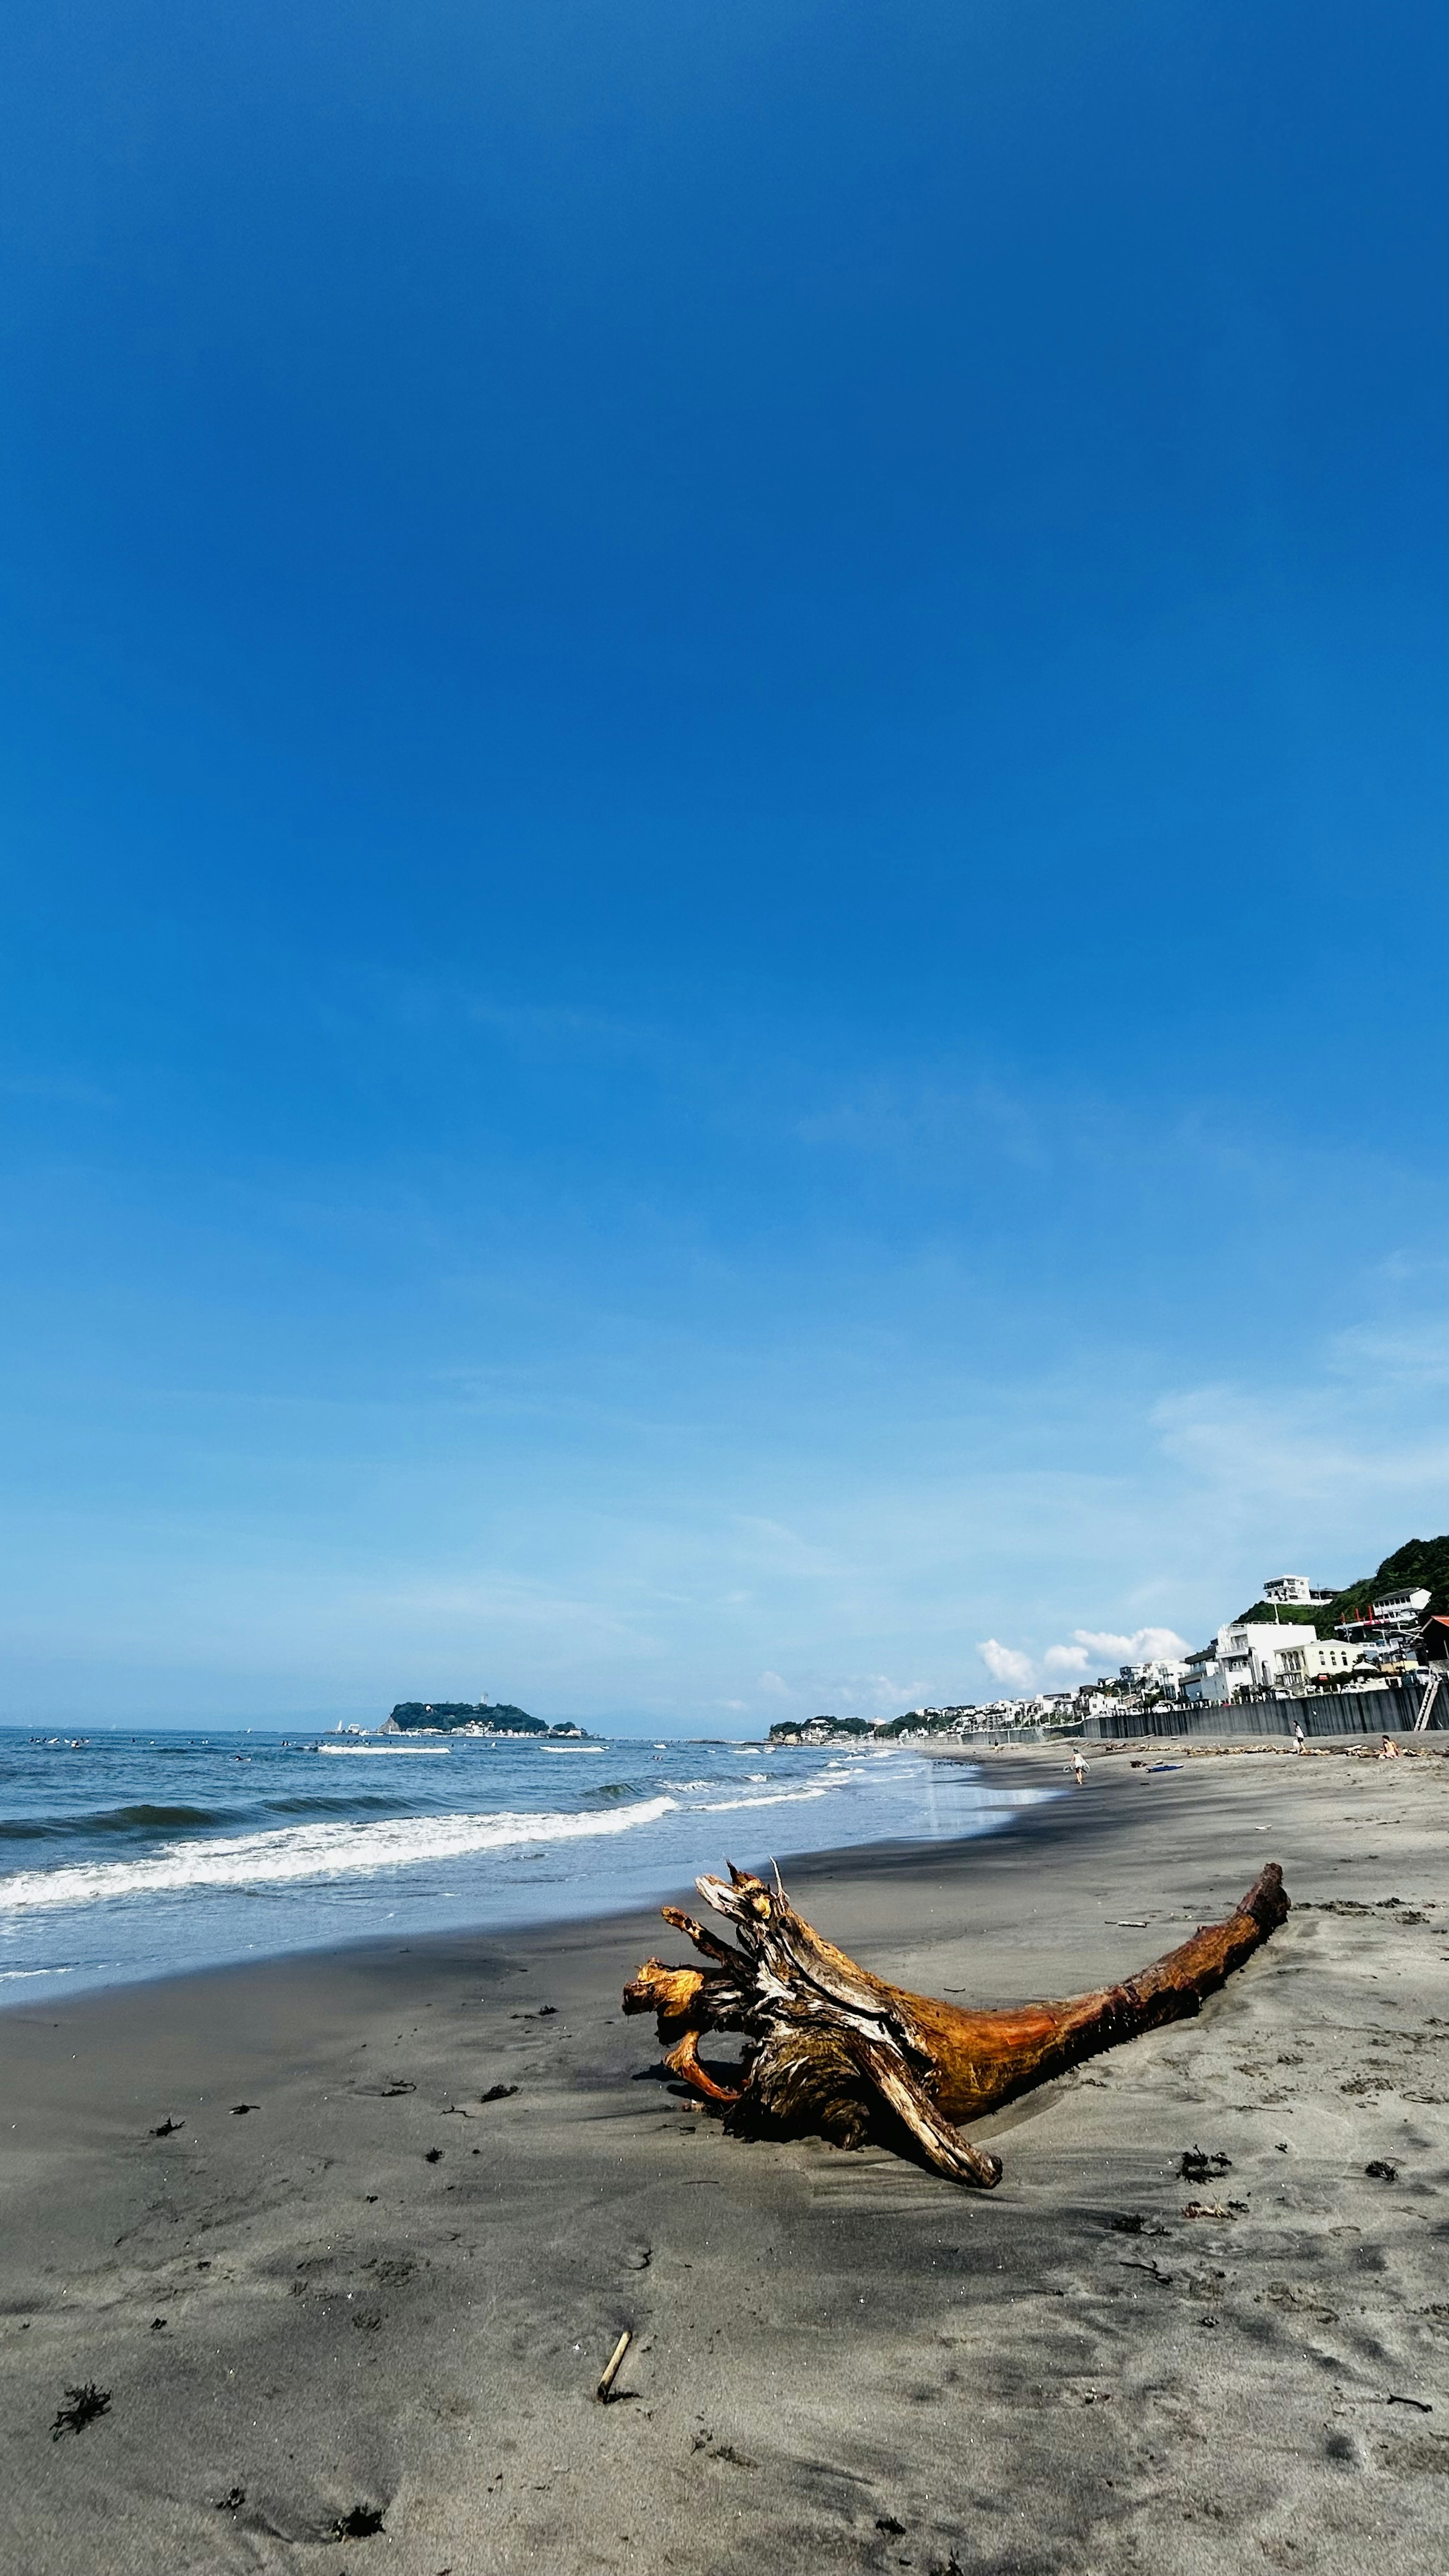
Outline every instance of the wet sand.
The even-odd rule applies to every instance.
[[[1283,1862],[1293,1916],[1200,2018],[1096,2061],[982,2126],[1007,2168],[995,2194],[959,2191],[880,2152],[733,2143],[659,2079],[650,2024],[622,2019],[618,1989],[643,1955],[680,1949],[654,1916],[290,1960],[0,2014],[0,2564],[28,2576],[217,2576],[223,2571],[316,2569],[329,2576],[850,2569],[1230,2576],[1258,2567],[1346,2576],[1442,2576],[1449,2551],[1449,1761],[1233,1756],[1154,1774],[1103,1758],[1089,1783],[983,1841],[816,1856],[786,1869],[791,1891],[824,1932],[902,1983],[995,2002],[1070,1991],[1124,1974],[1229,1907],[1268,1857]],[[68,2387],[110,2392],[97,2421],[51,2438]],[[592,2392],[623,2327],[635,2336],[607,2407]],[[1211,2185],[1179,2178],[1187,2148],[1231,2159]],[[1225,2219],[1185,2219],[1191,2198],[1242,2204]],[[1017,1783],[1053,1763],[1022,1753],[1000,1766]]]

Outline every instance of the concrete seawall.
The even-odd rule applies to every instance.
[[[1425,1698],[1423,1685],[1393,1685],[1373,1691],[1316,1694],[1305,1698],[1274,1698],[1225,1707],[1179,1707],[1142,1713],[1102,1715],[1083,1721],[1078,1733],[1086,1740],[1119,1742],[1140,1739],[1215,1740],[1246,1737],[1292,1737],[1298,1724],[1310,1738],[1413,1733]],[[1449,1688],[1435,1691],[1427,1719],[1428,1731],[1449,1731]]]

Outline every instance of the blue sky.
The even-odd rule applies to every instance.
[[[1280,1569],[1344,1579],[1449,1520],[1449,1214],[1445,1177],[1445,22],[1428,6],[920,5],[254,0],[239,12],[87,0],[8,23],[0,92],[4,1264],[0,1714],[104,1721],[381,1713],[398,1695],[504,1695],[545,1713],[730,1733],[814,1708],[875,1713],[1119,1659],[1116,1642],[1158,1628],[1197,1640]]]

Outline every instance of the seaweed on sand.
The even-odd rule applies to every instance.
[[[51,2429],[52,2440],[58,2440],[68,2433],[77,2434],[111,2410],[111,2392],[101,2389],[93,2380],[81,2384],[68,2386],[65,2391],[67,2403],[58,2410]]]

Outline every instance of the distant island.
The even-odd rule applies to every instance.
[[[477,1703],[396,1703],[384,1724],[382,1733],[466,1734],[470,1736],[585,1740],[585,1731],[573,1722],[550,1724],[512,1704],[481,1701]]]

